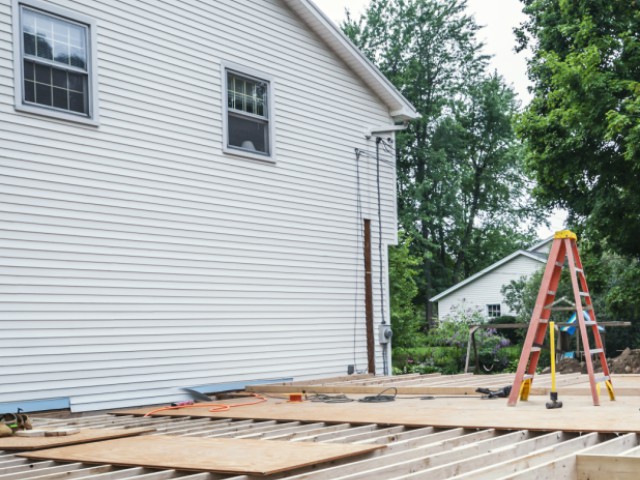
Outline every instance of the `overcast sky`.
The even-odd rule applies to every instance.
[[[527,17],[521,12],[521,3],[517,0],[468,0],[468,12],[475,17],[477,23],[484,27],[479,32],[478,38],[485,43],[485,53],[493,56],[490,65],[491,70],[496,69],[514,88],[523,103],[528,103],[530,96],[527,91],[528,81],[526,74],[526,60],[524,54],[518,54],[514,53],[515,39],[512,29]],[[357,19],[362,14],[369,0],[313,0],[335,23],[340,24],[344,19],[345,8],[349,9],[353,16]]]
[[[526,53],[514,53],[515,39],[513,32],[513,28],[519,25],[526,17],[521,11],[522,5],[519,0],[467,0],[469,13],[475,17],[477,23],[483,27],[478,34],[478,39],[485,43],[485,53],[492,56],[490,67],[504,77],[507,83],[512,85],[523,105],[527,104],[532,99],[527,90],[529,83],[526,73]],[[336,24],[340,24],[345,18],[345,8],[349,9],[353,17],[358,18],[368,4],[370,0],[313,0]],[[548,237],[555,231],[564,229],[565,212],[555,212],[549,215],[550,228],[543,227],[538,230],[538,235],[542,238]]]

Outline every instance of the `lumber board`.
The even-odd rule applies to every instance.
[[[354,445],[225,438],[210,438],[180,437],[160,435],[125,438],[62,447],[18,454],[25,458],[127,466],[141,466],[149,468],[163,468],[181,470],[237,474],[268,475],[292,470],[303,467],[368,453],[386,447],[382,445]]]
[[[395,387],[399,395],[449,395],[480,396],[475,390],[480,386],[491,389],[496,389],[513,384],[513,374],[499,375],[481,375],[462,374],[434,377],[401,375],[396,378],[412,382],[403,385],[402,381],[382,383],[374,385],[364,384],[359,378],[353,381],[336,384],[331,382],[315,382],[307,385],[302,382],[264,385],[252,385],[247,387],[248,391],[266,394],[289,394],[294,393],[311,394],[315,393],[357,395],[370,395],[379,393],[386,388]],[[558,391],[560,395],[580,395],[591,396],[588,374],[570,373],[557,376]],[[612,380],[616,397],[640,396],[640,377],[636,375],[625,375],[612,375]],[[551,391],[551,375],[536,375],[529,395],[549,395]]]
[[[613,479],[620,480],[637,480],[640,470],[640,458],[636,457],[601,455],[586,455],[578,454],[576,458],[577,480],[609,480]]]
[[[376,394],[386,388],[395,387],[399,395],[468,395],[477,396],[476,389],[480,387],[496,389],[513,384],[514,374],[488,375],[457,374],[459,375],[436,376],[406,375],[395,377],[393,381],[385,377],[377,377],[386,380],[374,384],[370,379],[355,379],[349,382],[336,383],[329,381],[315,381],[308,383],[301,382],[277,384],[254,385],[246,387],[248,391],[266,394],[312,393],[335,394],[361,394],[365,395]],[[589,379],[587,374],[570,373],[558,375],[556,383],[560,394],[571,395],[591,395]],[[640,392],[640,379],[634,375],[613,375],[612,380],[616,396],[638,396]],[[530,395],[549,395],[551,391],[551,377],[548,373],[535,376]]]
[[[124,437],[134,436],[149,432],[155,431],[154,427],[141,427],[139,428],[115,429],[81,429],[79,433],[67,436],[45,437],[22,437],[16,436],[0,438],[0,450],[21,451],[25,451],[49,448],[103,440]]]
[[[187,408],[161,412],[157,415],[247,419],[299,421],[337,423],[397,425],[416,427],[432,426],[442,428],[462,427],[469,428],[492,428],[510,430],[565,431],[619,433],[640,431],[640,417],[637,413],[636,399],[627,396],[613,401],[603,398],[600,406],[594,407],[590,396],[565,396],[561,394],[559,398],[564,404],[564,408],[547,410],[545,406],[549,396],[530,396],[527,402],[520,401],[515,407],[508,407],[505,399],[482,400],[476,397],[438,398],[423,400],[416,398],[399,398],[393,403],[369,404],[356,402],[336,404],[327,404],[311,402],[294,403],[273,399],[261,404],[236,408],[223,412],[212,413],[205,407]],[[112,412],[118,414],[143,415],[152,409],[147,408]]]

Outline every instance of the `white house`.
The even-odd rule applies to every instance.
[[[1,368],[0,411],[65,407],[80,411],[183,400],[180,386],[212,391],[283,378],[307,379],[347,373],[349,367],[383,373],[389,350],[379,343],[378,325],[388,318],[388,292],[379,275],[387,269],[386,246],[396,242],[394,159],[376,147],[377,136],[392,137],[399,124],[418,117],[414,108],[309,0],[166,0],[148,1],[13,0],[0,2],[0,289]],[[364,271],[366,234],[372,262],[369,290]]]
[[[437,302],[438,317],[442,319],[449,314],[454,306],[463,304],[467,307],[478,309],[484,312],[487,318],[493,318],[501,316],[515,314],[504,302],[501,288],[513,280],[517,280],[523,276],[527,277],[545,266],[552,242],[553,236],[534,245],[526,250],[519,250],[431,298],[430,301]]]

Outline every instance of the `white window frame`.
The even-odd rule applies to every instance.
[[[503,315],[502,314],[501,304],[487,304],[487,317],[490,318],[498,318]],[[498,312],[498,315],[492,315],[492,311],[491,307],[497,307]]]
[[[276,159],[275,150],[275,120],[274,81],[272,76],[258,70],[230,62],[224,61],[221,62],[222,108],[223,117],[222,122],[222,151],[226,154],[266,162],[275,163]],[[268,154],[248,151],[237,147],[229,146],[228,104],[227,75],[230,72],[239,76],[267,83],[267,117],[268,126],[267,130],[269,138],[269,150]]]
[[[94,19],[71,10],[63,8],[38,0],[13,0],[12,8],[13,24],[14,81],[14,103],[17,111],[69,121],[95,126],[99,125],[97,66],[97,48],[96,37],[97,25]],[[74,23],[86,26],[88,31],[87,66],[88,77],[87,82],[87,102],[88,114],[73,113],[51,107],[24,102],[24,85],[22,19],[21,11],[22,7],[26,7]]]

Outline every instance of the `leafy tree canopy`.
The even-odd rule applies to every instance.
[[[569,209],[575,222],[584,224],[591,237],[605,240],[609,247],[620,253],[640,256],[640,166],[640,28],[640,3],[636,0],[521,0],[530,19],[517,30],[520,48],[533,47],[533,56],[529,63],[529,76],[533,83],[534,98],[519,122],[517,129],[526,146],[526,164],[537,180],[536,194],[547,204]]]

